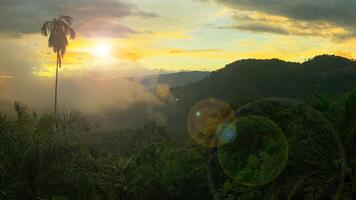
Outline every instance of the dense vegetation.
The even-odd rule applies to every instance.
[[[259,95],[250,96],[242,102],[240,94],[245,90],[235,91],[229,87],[249,80],[223,78],[217,83],[216,90],[212,89],[215,79],[227,70],[233,70],[230,66],[197,83],[176,89],[187,92],[189,87],[206,84],[197,91],[202,99],[208,97],[220,98],[231,103],[233,95],[239,103],[232,105],[237,119],[230,123],[224,128],[219,127],[220,144],[214,147],[205,147],[194,142],[186,133],[184,125],[177,128],[160,125],[154,122],[147,122],[136,128],[123,130],[104,125],[95,117],[76,112],[60,113],[37,113],[26,106],[18,103],[13,104],[16,115],[0,114],[0,199],[9,200],[16,199],[45,200],[148,199],[240,199],[244,200],[265,199],[356,199],[356,89],[350,89],[356,85],[355,73],[355,62],[337,57],[319,57],[301,64],[288,63],[289,69],[277,65],[286,62],[278,61],[270,61],[278,63],[265,70],[275,69],[268,74],[255,70],[259,77],[250,80],[249,84],[259,83],[252,92]],[[174,105],[179,108],[189,107],[188,98],[199,99],[196,95],[184,95],[182,100]],[[185,113],[184,108],[180,111],[167,108],[166,112],[170,111],[168,120],[174,120],[173,115]],[[332,59],[325,62],[334,67],[319,69],[313,62],[323,63],[324,59]],[[291,69],[303,71],[303,75],[286,72]],[[270,77],[281,80],[280,76],[286,76],[282,84]],[[268,96],[294,97],[288,98],[260,98]],[[309,85],[311,93],[301,89]],[[292,80],[291,75],[300,77]],[[238,75],[226,72],[233,77]],[[267,79],[273,82],[268,86]],[[343,66],[335,69],[334,65]],[[305,83],[301,83],[304,75]],[[273,90],[278,86],[280,90]]]

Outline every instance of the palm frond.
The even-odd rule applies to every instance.
[[[60,53],[62,59],[66,52],[66,48],[68,44],[67,35],[69,35],[70,39],[74,39],[76,35],[75,31],[74,30],[71,26],[73,22],[73,18],[69,16],[63,15],[60,16],[50,21],[46,21],[42,26],[41,29],[41,34],[45,36],[49,35],[48,44],[49,47],[52,48],[55,53]]]
[[[29,107],[20,103],[21,102],[15,102],[14,104],[14,108],[16,112],[17,116],[19,120],[23,120],[27,119],[28,115],[27,110],[28,112]]]
[[[68,27],[67,31],[68,32],[66,33],[70,35],[70,39],[75,39],[76,33],[72,27]]]
[[[52,21],[46,21],[42,26],[40,30],[42,35],[47,36],[48,34],[48,32],[50,32],[52,28]]]
[[[72,25],[73,21],[73,18],[69,16],[65,15],[61,15],[59,18],[59,20],[66,22],[68,25]]]

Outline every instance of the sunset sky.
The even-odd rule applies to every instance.
[[[60,74],[65,77],[101,76],[147,74],[169,71],[192,70],[216,70],[233,61],[243,58],[278,58],[290,61],[301,61],[319,54],[336,54],[351,58],[355,57],[356,47],[356,0],[191,0],[84,0],[0,0],[0,43],[0,90],[9,79],[29,77],[34,78],[54,77],[55,55],[47,46],[47,38],[41,36],[39,30],[43,22],[59,14],[71,15],[74,19],[74,27],[77,32],[77,39],[71,40]]]

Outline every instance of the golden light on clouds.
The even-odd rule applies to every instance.
[[[187,70],[216,70],[238,59],[251,58],[279,58],[284,60],[301,62],[308,58],[325,53],[339,55],[354,59],[356,50],[356,39],[338,40],[337,38],[347,34],[348,30],[341,26],[323,21],[318,22],[298,20],[276,14],[272,15],[262,11],[239,10],[225,6],[218,6],[214,4],[193,3],[192,10],[198,7],[204,9],[191,15],[185,15],[191,7],[186,5],[179,7],[182,3],[176,6],[179,13],[174,14],[155,10],[159,16],[148,20],[137,17],[131,17],[120,19],[92,18],[84,23],[77,20],[78,25],[77,29],[78,37],[74,40],[70,40],[68,48],[63,60],[62,76],[82,76],[101,69],[108,73],[118,73],[122,69],[139,66],[146,69],[162,69],[170,71]],[[33,75],[44,77],[53,77],[55,72],[56,59],[55,55],[47,45],[47,40],[38,34],[27,34],[23,37],[10,39],[36,53],[38,64],[31,67]]]
[[[320,54],[334,54],[350,58],[356,58],[356,27],[353,19],[354,7],[339,9],[340,4],[335,0],[335,8],[330,4],[320,1],[292,1],[301,8],[294,12],[289,1],[277,1],[267,4],[263,1],[199,0],[176,1],[158,0],[153,1],[143,0],[134,0],[92,1],[74,0],[67,4],[45,1],[40,4],[33,4],[29,1],[8,1],[5,7],[0,7],[0,13],[7,17],[0,25],[0,82],[2,86],[12,84],[21,86],[12,91],[17,91],[24,86],[32,86],[37,80],[45,81],[48,87],[52,87],[56,69],[56,55],[48,45],[48,37],[43,37],[39,30],[43,22],[50,19],[58,13],[68,14],[74,18],[73,27],[77,33],[75,40],[69,40],[69,45],[64,56],[59,75],[60,86],[71,88],[71,84],[61,84],[69,80],[76,84],[80,80],[85,80],[86,84],[102,82],[103,86],[95,88],[99,90],[105,88],[108,81],[112,81],[111,86],[119,77],[124,80],[112,91],[133,90],[125,88],[123,82],[130,85],[125,78],[165,72],[198,70],[211,71],[219,69],[230,63],[240,59],[253,58],[264,59],[277,58],[288,61],[300,62]],[[52,91],[42,88],[45,84],[40,82],[31,90],[25,88],[23,92],[36,97],[40,95],[35,92]],[[158,89],[158,96],[167,96],[170,90],[163,86]],[[73,90],[72,96],[76,96],[81,89]],[[41,95],[52,97],[51,93]],[[87,87],[88,93],[94,89]],[[134,99],[140,95],[133,94]]]
[[[142,33],[131,37],[123,38],[92,38],[79,37],[74,41],[70,41],[70,45],[64,59],[63,68],[73,73],[77,70],[83,71],[96,65],[98,67],[105,67],[109,62],[111,67],[117,63],[115,67],[120,68],[120,62],[124,61],[135,62],[148,68],[164,68],[168,70],[184,70],[188,69],[201,70],[212,70],[223,67],[226,64],[232,62],[237,59],[250,58],[278,58],[290,61],[302,61],[307,58],[320,54],[327,53],[332,53],[350,58],[354,56],[351,50],[356,50],[353,46],[356,44],[353,40],[346,41],[341,43],[321,37],[320,38],[282,35],[269,36],[266,40],[239,39],[230,41],[228,50],[223,46],[220,48],[200,48],[189,45],[186,47],[180,45],[182,41],[194,41],[191,36],[186,33],[180,31],[178,32],[152,33]],[[48,49],[44,47],[41,51],[41,66],[33,73],[39,76],[54,77],[55,55]],[[175,45],[183,47],[176,48]],[[167,43],[170,45],[162,45]]]
[[[10,79],[14,77],[10,75],[1,75],[0,73],[0,79]]]
[[[228,28],[240,30],[245,31],[265,33],[269,33],[285,35],[315,36],[319,37],[319,36],[327,38],[327,37],[334,38],[341,37],[348,34],[348,31],[343,27],[339,26],[323,21],[318,21],[314,22],[291,19],[287,17],[283,16],[267,14],[262,12],[256,11],[244,11],[242,10],[237,12],[232,12],[232,17],[235,22],[233,25],[224,26],[220,26],[220,28]]]

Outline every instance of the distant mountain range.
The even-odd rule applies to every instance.
[[[142,78],[141,83],[148,87],[148,88],[152,88],[156,86],[158,84],[165,84],[171,87],[175,87],[182,86],[192,83],[197,82],[207,77],[210,73],[211,72],[203,71],[183,71],[181,72],[165,74],[152,75],[148,75]]]

